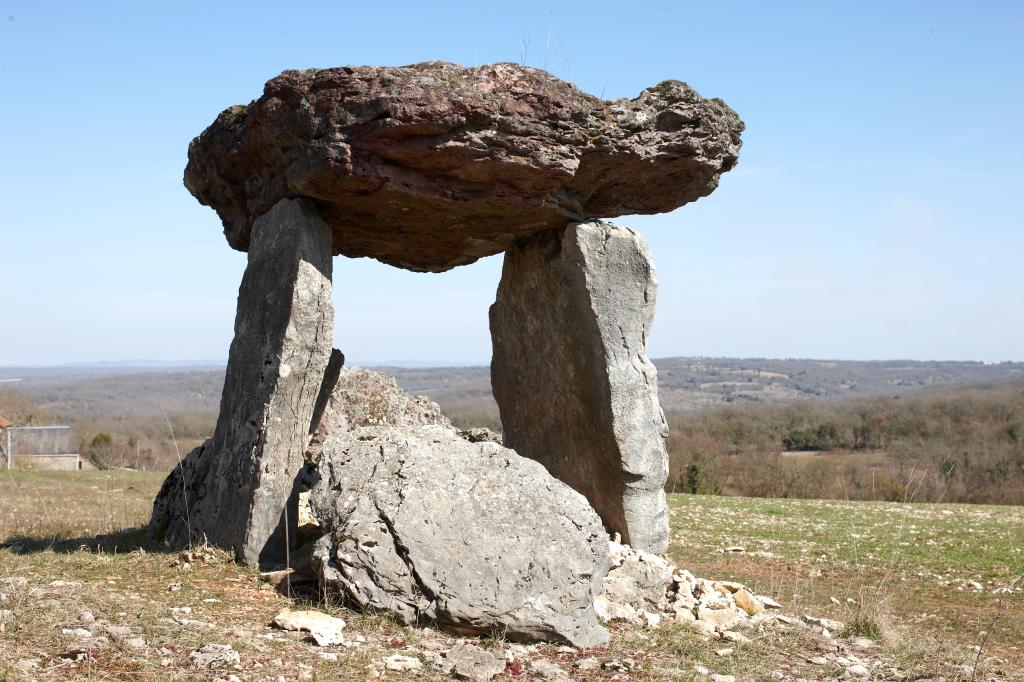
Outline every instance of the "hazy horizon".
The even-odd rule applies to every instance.
[[[117,360],[75,361],[53,364],[0,364],[0,370],[37,369],[53,370],[68,369],[108,369],[129,370],[224,369],[228,360],[200,359],[164,360],[152,358],[138,358]],[[878,358],[856,359],[833,357],[712,356],[708,355],[677,355],[651,356],[653,362],[678,359],[695,360],[710,360],[786,362],[897,363],[901,362],[918,363],[954,363],[996,365],[1001,364],[1020,364],[1024,362],[1010,359],[994,361],[983,360],[936,358]],[[489,367],[490,359],[460,363],[443,361],[406,359],[378,360],[350,360],[346,358],[345,367],[420,369],[466,368]]]

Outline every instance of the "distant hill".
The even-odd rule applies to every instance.
[[[673,357],[653,360],[658,370],[659,396],[665,410],[684,412],[731,403],[784,403],[807,399],[825,399],[904,392],[929,386],[958,385],[1024,377],[1024,363],[998,363],[930,361],[842,361]],[[491,400],[489,370],[485,367],[412,369],[385,366],[382,370],[394,374],[405,390],[426,395],[441,403],[476,399]]]
[[[1024,363],[888,361],[838,361],[675,357],[654,360],[659,372],[659,393],[665,410],[687,412],[703,408],[736,403],[785,403],[800,400],[901,393],[924,387],[969,384],[1024,377]],[[224,373],[223,369],[152,367],[70,367],[0,368],[0,388],[24,393],[48,413],[101,420],[179,412],[203,412],[218,409]],[[488,367],[439,367],[433,368],[377,367],[394,375],[407,392],[426,395],[443,404],[479,403],[481,408],[493,404]]]
[[[962,385],[1024,377],[1024,363],[998,363],[931,361],[833,361],[790,359],[679,358],[656,359],[661,400],[666,409],[689,411],[709,406],[741,402],[764,403],[783,403],[806,399],[826,399],[883,394],[894,394],[931,386]]]

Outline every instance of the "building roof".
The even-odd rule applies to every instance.
[[[0,429],[3,429],[8,428],[12,426],[11,422],[10,422],[2,417],[0,417]]]

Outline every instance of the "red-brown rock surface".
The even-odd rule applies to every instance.
[[[184,184],[200,201],[220,213],[230,245],[246,250],[253,221],[283,197],[306,196],[316,201],[332,230],[335,252],[352,257],[369,256],[411,270],[441,271],[505,250],[516,238],[586,219],[665,212],[709,194],[737,161],[743,122],[719,99],[704,99],[683,82],[666,81],[629,100],[603,101],[541,70],[510,64],[466,68],[441,61],[402,67],[351,67],[285,72],[267,83],[262,97],[246,106],[229,107],[190,146]]]

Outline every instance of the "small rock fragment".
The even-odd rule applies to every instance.
[[[420,660],[414,657],[400,654],[395,654],[383,659],[384,665],[387,670],[399,672],[406,672],[418,670],[422,668],[422,664]]]
[[[866,677],[870,675],[870,671],[862,664],[855,664],[847,668],[847,672],[855,676],[862,677]]]
[[[123,641],[123,643],[126,647],[139,650],[140,649],[144,649],[146,646],[146,640],[142,637],[135,637],[133,638],[129,638]]]
[[[624,545],[612,539],[609,543],[609,550],[612,566],[603,581],[602,596],[610,602],[630,606],[637,610],[656,610],[666,602],[667,591],[674,583],[673,566],[662,557]]]
[[[647,611],[643,611],[643,616],[646,626],[650,628],[655,628],[659,626],[662,619],[661,615]]]
[[[601,595],[595,599],[594,604],[595,613],[601,622],[617,621],[634,622],[637,620],[637,611],[633,606],[611,601]]]
[[[548,680],[554,682],[568,682],[571,678],[569,673],[556,664],[549,661],[539,660],[531,663],[531,670],[540,680]]]
[[[700,607],[697,613],[697,619],[712,626],[717,629],[724,630],[731,628],[741,622],[742,617],[737,610],[725,608],[726,609],[711,609]]]
[[[737,644],[746,644],[752,642],[749,638],[742,634],[735,631],[727,630],[720,633],[721,638],[727,641]]]
[[[478,646],[465,642],[460,641],[446,654],[445,669],[456,678],[474,681],[488,681],[505,671],[505,660]]]
[[[693,623],[696,621],[696,617],[690,609],[679,609],[674,614],[674,619],[676,623]]]
[[[760,614],[765,612],[765,608],[750,592],[745,589],[738,589],[733,595],[736,606],[744,611],[751,616]]]
[[[130,637],[132,635],[132,631],[129,627],[114,625],[106,625],[103,629],[111,638],[117,641]]]
[[[40,664],[40,659],[36,658],[30,659],[20,659],[15,664],[16,669],[22,672],[27,673],[32,671],[38,668]]]
[[[217,644],[211,643],[203,646],[190,654],[189,659],[196,667],[210,669],[228,665],[236,665],[240,663],[240,657],[237,651],[235,651],[231,645],[225,644]]]
[[[92,633],[90,630],[82,628],[63,628],[61,632],[64,635],[68,635],[83,639],[92,638]]]
[[[293,631],[308,632],[319,647],[343,643],[344,639],[342,631],[346,626],[345,620],[317,611],[306,610],[296,611],[286,609],[277,614],[273,621],[273,625],[286,630]]]
[[[825,630],[836,632],[843,630],[845,625],[841,622],[825,618],[821,618],[805,614],[803,617],[803,621],[808,624],[814,626],[819,627]]]

